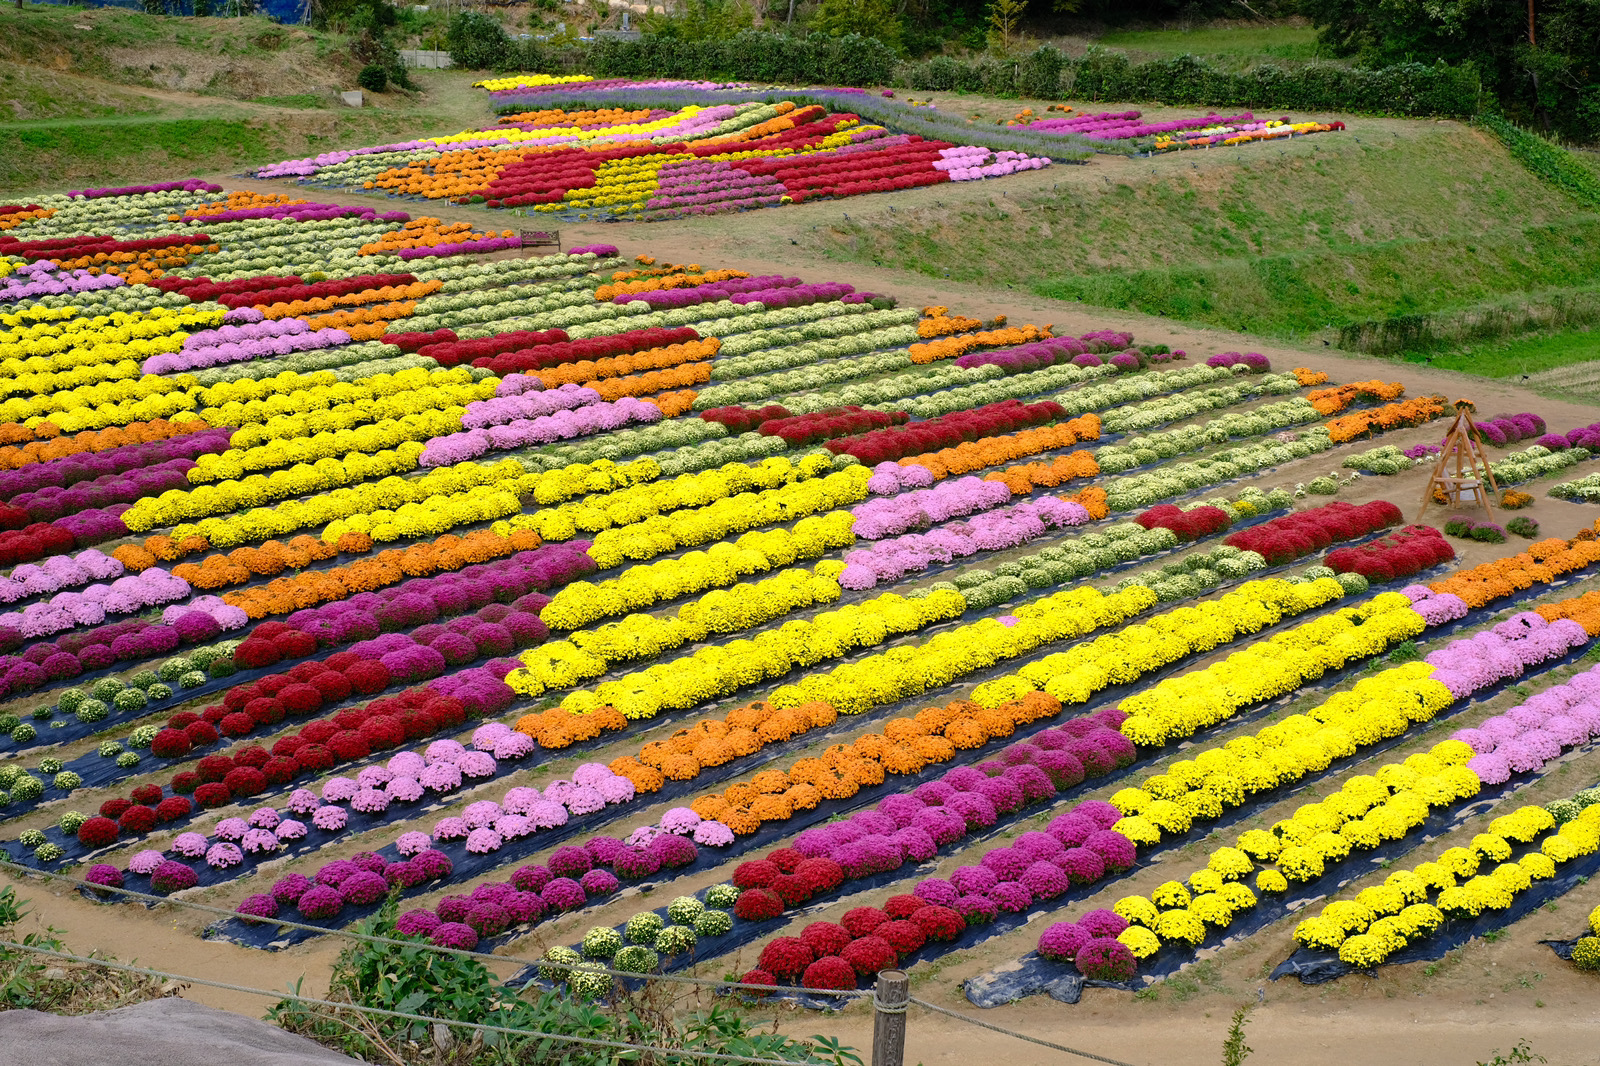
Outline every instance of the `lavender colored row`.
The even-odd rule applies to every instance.
[[[845,567],[838,579],[844,589],[865,590],[935,566],[982,552],[1006,550],[1045,535],[1050,530],[1087,524],[1091,516],[1081,504],[1047,496],[973,518],[970,522],[956,521],[924,534],[911,534],[880,541],[864,549],[855,550],[844,555]]]
[[[914,528],[994,508],[1009,502],[1012,493],[1004,483],[967,476],[942,483],[933,488],[910,491],[896,496],[872,499],[853,507],[853,533],[862,539],[876,540],[902,533]]]
[[[595,403],[576,409],[530,419],[517,419],[507,424],[429,439],[419,462],[422,467],[442,466],[477,458],[493,450],[508,450],[619,429],[634,423],[652,423],[662,420],[662,408],[630,396],[612,402]]]

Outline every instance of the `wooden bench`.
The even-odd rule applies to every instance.
[[[520,230],[520,236],[522,248],[553,247],[559,252],[561,248],[561,243],[559,230],[542,231],[538,230]]]

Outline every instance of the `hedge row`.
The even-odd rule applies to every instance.
[[[495,69],[590,73],[598,77],[657,77],[849,86],[889,85],[919,91],[960,91],[1051,100],[1069,96],[1081,99],[1311,111],[1467,116],[1479,112],[1484,90],[1473,66],[1411,63],[1373,69],[1319,63],[1300,66],[1259,65],[1243,71],[1224,70],[1190,55],[1132,64],[1124,54],[1094,48],[1078,59],[1045,45],[1017,59],[940,57],[904,63],[881,40],[853,35],[836,38],[746,31],[725,41],[695,41],[649,36],[636,40],[602,39],[588,45],[553,47],[539,41],[511,41],[490,49]],[[473,49],[473,55],[454,57],[461,66],[484,65],[485,50]]]

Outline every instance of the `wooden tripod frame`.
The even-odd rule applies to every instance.
[[[1444,444],[1427,486],[1422,506],[1417,515],[1419,521],[1435,499],[1435,490],[1441,491],[1447,497],[1447,506],[1461,506],[1463,497],[1469,495],[1492,517],[1493,497],[1499,490],[1481,443],[1479,432],[1471,416],[1472,404],[1465,399],[1454,402],[1456,416],[1446,436]],[[1453,464],[1453,473],[1448,470]]]

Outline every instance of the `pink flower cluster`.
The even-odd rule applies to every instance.
[[[867,487],[873,495],[890,496],[905,490],[931,487],[935,480],[931,470],[919,464],[902,464],[886,461],[875,466]]]
[[[400,249],[397,256],[404,260],[409,260],[430,257],[445,257],[466,254],[475,254],[486,253],[509,248],[520,248],[522,244],[520,237],[488,237],[474,240]]]
[[[25,638],[43,637],[82,626],[99,625],[110,614],[127,614],[190,596],[191,589],[188,583],[159,567],[152,567],[138,574],[120,577],[109,584],[93,584],[81,591],[62,592],[49,599],[0,616],[0,626],[16,627]],[[179,607],[180,614],[188,609]]]
[[[625,293],[615,296],[613,302],[619,304],[642,302],[657,308],[679,308],[730,299],[736,295],[795,288],[803,285],[802,279],[778,275],[763,275],[744,278],[736,278],[687,288]]]
[[[978,146],[958,145],[940,150],[940,159],[931,164],[933,169],[948,172],[951,181],[968,181],[1003,176],[1025,170],[1036,170],[1049,166],[1051,161],[1044,157],[1035,157],[1009,150],[994,152]]]
[[[864,590],[889,581],[983,551],[999,551],[1031,541],[1054,529],[1086,524],[1091,519],[1086,507],[1050,495],[972,518],[971,522],[955,521],[924,534],[910,534],[885,540],[845,555],[846,567],[839,577],[840,586],[852,590]]]
[[[1429,629],[1465,617],[1469,610],[1468,606],[1460,597],[1450,593],[1436,593],[1424,585],[1412,585],[1400,590],[1412,600],[1412,608],[1422,616]]]
[[[1425,657],[1425,661],[1435,667],[1434,679],[1446,685],[1458,700],[1499,682],[1520,677],[1529,666],[1563,656],[1571,649],[1584,645],[1589,639],[1582,626],[1567,618],[1551,623],[1534,612],[1521,612],[1491,629],[1451,643]]]
[[[302,319],[286,318],[273,321],[260,321],[243,324],[225,324],[215,329],[196,332],[187,337],[180,352],[159,354],[146,359],[141,368],[144,374],[169,374],[257,359],[291,355],[296,352],[318,350],[348,344],[352,338],[348,332],[334,328],[313,329]]]
[[[632,397],[625,397],[613,402],[596,403],[579,409],[531,419],[517,419],[507,424],[429,439],[419,462],[424,468],[448,465],[476,458],[489,452],[549,443],[619,429],[634,423],[653,423],[661,420],[663,413],[660,407]]]
[[[111,274],[92,275],[85,269],[62,271],[52,262],[42,260],[20,267],[8,276],[0,279],[0,302],[37,299],[45,296],[111,289],[126,284],[119,275]]]
[[[1587,743],[1591,738],[1600,737],[1600,666],[1541,692],[1506,713],[1490,717],[1476,727],[1459,730],[1451,738],[1468,744],[1476,753],[1467,765],[1487,784],[1501,784],[1513,775],[1538,771],[1564,749]]]
[[[223,191],[221,186],[198,179],[187,179],[156,184],[69,191],[66,195],[70,198],[94,199],[146,194],[155,192],[176,191],[218,193]]]
[[[890,497],[869,500],[853,508],[853,533],[862,539],[875,540],[901,533],[920,526],[924,527],[953,518],[991,509],[1010,502],[1011,490],[1001,482],[983,480],[973,475],[944,482],[932,488],[913,491]]]
[[[514,384],[504,380],[496,389],[495,399],[469,402],[462,417],[463,428],[471,430],[509,423],[521,419],[534,419],[599,403],[602,399],[596,390],[570,383],[542,392],[542,385],[537,378],[521,374],[514,374],[507,377],[517,379]]]
[[[14,603],[32,596],[47,594],[78,585],[122,577],[125,568],[121,562],[92,547],[74,556],[59,555],[50,557],[37,564],[23,564],[14,568],[9,575],[0,577],[0,603]]]

